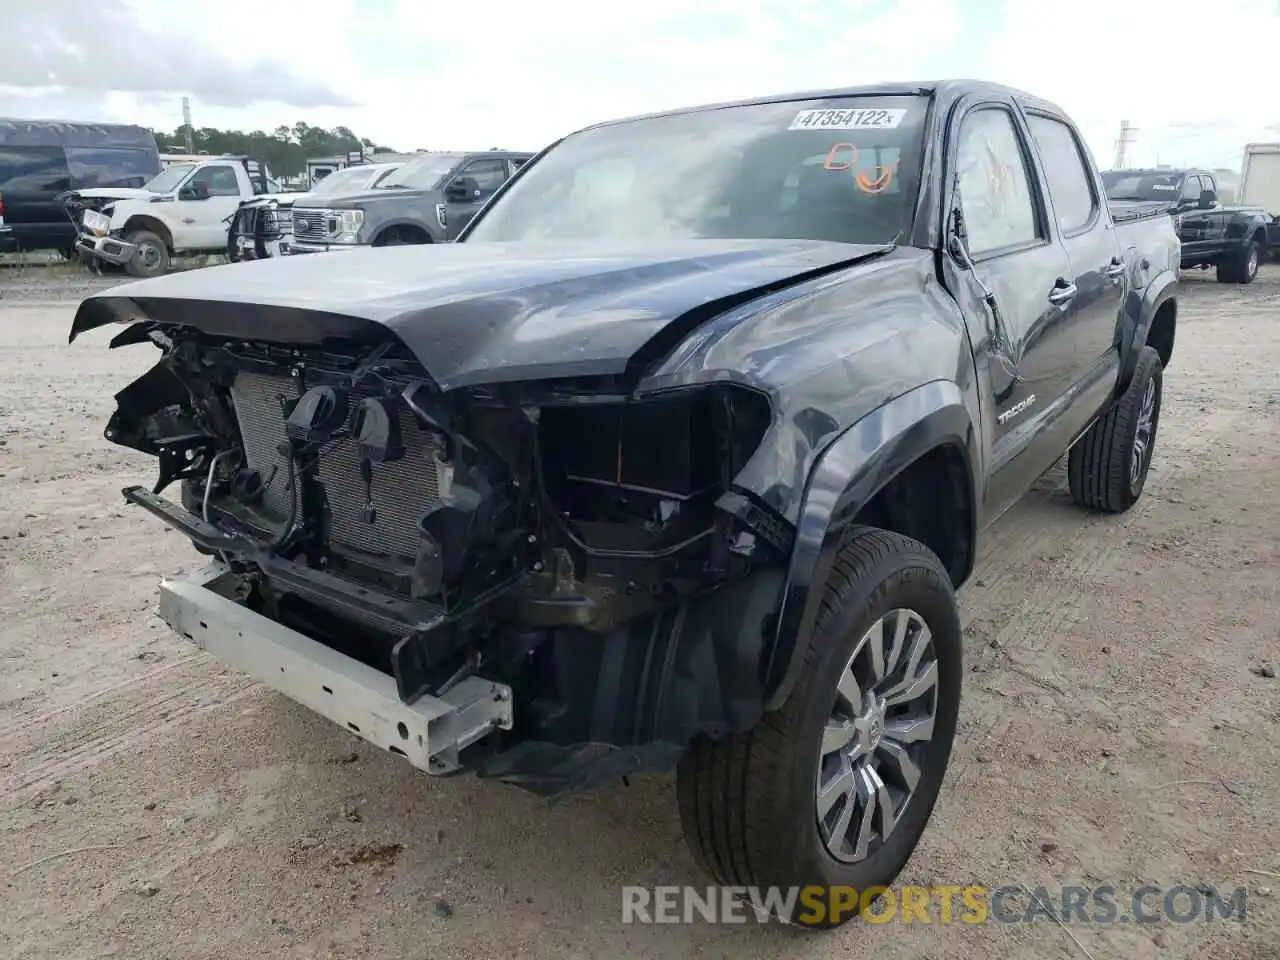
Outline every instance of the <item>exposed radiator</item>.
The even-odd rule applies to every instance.
[[[405,451],[404,458],[388,464],[372,464],[372,490],[377,519],[371,524],[364,519],[366,497],[357,446],[350,438],[327,444],[320,455],[318,478],[325,489],[330,510],[329,530],[331,546],[355,549],[364,553],[413,561],[418,545],[417,522],[429,506],[438,500],[437,473],[432,437],[419,427],[411,412],[401,406],[400,425]],[[231,393],[242,433],[249,467],[259,471],[264,481],[276,472],[262,499],[264,508],[284,520],[291,510],[287,460],[277,450],[286,439],[282,401],[298,396],[291,379],[241,371],[237,376]],[[355,391],[351,393],[352,403],[371,393]]]

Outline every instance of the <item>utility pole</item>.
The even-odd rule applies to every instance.
[[[1120,130],[1115,146],[1116,150],[1113,169],[1124,169],[1126,165],[1127,147],[1134,142],[1137,130],[1128,120],[1122,120]]]
[[[185,137],[186,149],[188,154],[194,154],[194,149],[193,130],[190,107],[190,98],[185,95],[182,99],[182,111]]]

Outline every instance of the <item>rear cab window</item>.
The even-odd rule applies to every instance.
[[[927,98],[917,95],[877,95],[740,105],[608,123],[570,135],[549,150],[476,219],[461,240],[465,242],[543,240],[801,239],[866,244],[896,243],[910,231],[919,181]]]
[[[1067,237],[1087,230],[1093,224],[1100,208],[1090,164],[1078,139],[1069,126],[1057,119],[1040,114],[1028,114],[1028,123],[1044,172],[1051,201],[1057,217],[1060,232]]]

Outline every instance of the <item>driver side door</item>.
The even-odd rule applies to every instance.
[[[221,249],[225,247],[227,226],[225,222],[237,208],[242,197],[242,191],[235,167],[230,165],[212,165],[203,167],[190,177],[179,193],[179,219],[186,244],[180,245],[192,249]],[[206,199],[180,199],[191,188],[199,191]]]
[[[502,158],[484,158],[470,161],[461,167],[445,189],[445,201],[447,213],[446,239],[452,242],[483,205],[502,185],[508,177],[508,162]],[[471,180],[465,198],[454,192],[465,179]]]
[[[945,259],[946,283],[962,306],[976,362],[984,434],[990,438],[983,523],[990,522],[1022,496],[1057,459],[1070,440],[1058,435],[1062,402],[1068,396],[1079,360],[1073,327],[1074,276],[1069,256],[1050,213],[1043,185],[1033,161],[1029,134],[1012,102],[984,100],[961,112],[948,131],[948,157],[954,171],[954,191],[951,208],[959,211],[964,227],[963,255]]]

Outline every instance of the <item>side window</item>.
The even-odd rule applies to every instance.
[[[210,196],[240,196],[240,189],[234,168],[227,166],[209,166],[203,168],[193,175],[188,185],[206,184]]]
[[[472,178],[481,192],[481,200],[495,192],[503,183],[507,177],[506,161],[499,159],[485,159],[473,161],[462,168],[458,175]]]
[[[139,149],[109,148],[67,148],[66,153],[70,172],[77,188],[110,187],[140,187],[160,171],[155,155]]]
[[[986,108],[970,113],[962,123],[958,145],[958,183],[970,254],[975,257],[1038,240],[1041,236],[1025,157],[1010,112],[1001,108]]]
[[[1202,189],[1201,182],[1201,178],[1197,175],[1190,175],[1184,178],[1180,195],[1180,199],[1185,200],[1198,201]]]
[[[1070,128],[1058,120],[1032,114],[1028,123],[1042,162],[1048,187],[1058,219],[1060,230],[1064,233],[1072,233],[1088,225],[1095,215],[1097,207],[1090,166]]]
[[[70,189],[70,176],[63,147],[0,146],[0,191],[38,193],[45,193]]]

